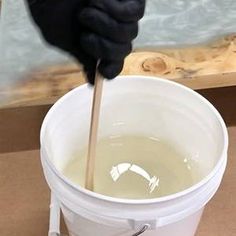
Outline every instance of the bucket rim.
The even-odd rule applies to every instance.
[[[191,193],[200,188],[212,179],[216,174],[219,169],[223,166],[225,161],[227,162],[227,153],[229,140],[228,139],[228,133],[226,125],[222,117],[216,108],[204,97],[192,89],[179,83],[158,77],[151,76],[129,75],[123,75],[115,78],[116,81],[121,80],[138,81],[157,81],[160,83],[168,84],[172,86],[178,87],[183,90],[191,94],[196,97],[204,103],[212,112],[217,119],[219,123],[222,130],[223,136],[223,147],[221,152],[220,157],[217,163],[208,175],[207,175],[195,184],[179,192],[161,197],[157,198],[137,199],[132,199],[118,198],[112,197],[91,191],[84,188],[74,183],[64,176],[54,165],[49,159],[41,155],[41,161],[46,161],[53,172],[63,183],[70,186],[73,190],[78,191],[87,196],[103,201],[113,203],[117,203],[131,205],[147,205],[157,203],[161,203],[165,202],[185,196]],[[90,84],[85,84],[73,89],[67,93],[58,100],[50,109],[46,115],[43,121],[40,132],[40,149],[43,149],[44,144],[43,139],[48,121],[54,111],[59,106],[69,97],[73,94],[90,87]]]

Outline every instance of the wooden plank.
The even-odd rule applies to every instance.
[[[4,88],[0,89],[0,97],[5,98],[5,100],[0,101],[0,108],[5,108],[20,107],[40,105],[50,104],[54,103],[57,99],[69,91],[78,86],[85,83],[85,82],[82,70],[80,66],[73,64],[69,64],[65,65],[61,64],[39,70],[31,72],[30,73],[25,80],[23,80],[20,84],[16,84],[15,87],[8,88]]]
[[[161,77],[178,82],[194,89],[206,89],[210,88],[236,86],[236,37],[233,35],[224,38],[218,42],[214,42],[208,45],[199,47],[172,49],[147,50],[135,51],[126,58],[124,68],[121,74],[126,75],[141,75]],[[0,90],[0,97],[6,97],[5,102],[0,105],[0,107],[14,107],[50,104],[69,91],[73,88],[86,82],[85,81],[81,67],[74,64],[62,64],[46,68],[40,68],[36,71],[31,72],[26,78],[25,82],[14,87]]]
[[[151,51],[141,52],[143,51],[136,52],[127,57],[124,69],[122,73],[134,75],[133,74],[162,77],[171,80],[181,83],[193,89],[200,89],[232,86],[236,85],[236,43],[234,36],[224,38],[223,40],[204,47],[198,47],[175,49],[162,49],[157,52]]]
[[[39,134],[42,121],[47,112],[51,105],[39,105],[37,106],[24,107],[0,109],[0,152],[12,152],[16,151],[25,150],[35,149],[39,147]],[[236,125],[236,86],[231,87],[219,88],[210,89],[198,90],[198,92],[207,98],[219,111],[222,115],[227,125],[230,126]]]

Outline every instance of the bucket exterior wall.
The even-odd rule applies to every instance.
[[[113,236],[131,236],[138,231],[134,230],[120,227],[118,228],[111,225],[104,224],[100,223],[96,223],[74,213],[66,207],[62,205],[61,207],[66,225],[69,230],[69,236],[92,236],[96,235]],[[201,209],[189,216],[181,220],[171,224],[158,228],[155,230],[149,230],[142,234],[145,236],[194,236],[201,218],[204,208]]]

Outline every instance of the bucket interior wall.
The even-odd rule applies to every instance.
[[[204,102],[204,100],[193,94],[192,91],[168,82],[159,80],[158,84],[154,79],[144,81],[144,79],[130,78],[120,79],[110,82],[105,82],[103,96],[99,130],[99,138],[114,135],[143,135],[160,139],[165,140],[182,151],[186,158],[190,158],[199,163],[205,175],[209,173],[216,164],[220,156],[224,145],[222,128],[218,118],[212,110],[212,106]],[[47,149],[48,155],[55,166],[61,170],[74,154],[87,145],[90,120],[90,114],[92,98],[92,90],[89,86],[85,89],[76,89],[57,103],[51,111],[60,114],[48,120],[43,142],[47,142]],[[131,86],[134,81],[136,79],[135,86]]]

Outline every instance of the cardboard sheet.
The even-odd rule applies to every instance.
[[[15,153],[0,154],[0,236],[47,236],[49,216],[49,200],[50,192],[44,179],[39,156],[39,151],[27,151]],[[236,217],[236,134],[236,127],[229,128],[230,138],[229,160],[226,173],[220,188],[216,195],[207,206],[197,234],[196,236],[236,236],[236,225],[235,221]],[[65,232],[64,228],[61,232]],[[172,235],[179,236],[181,235]]]

